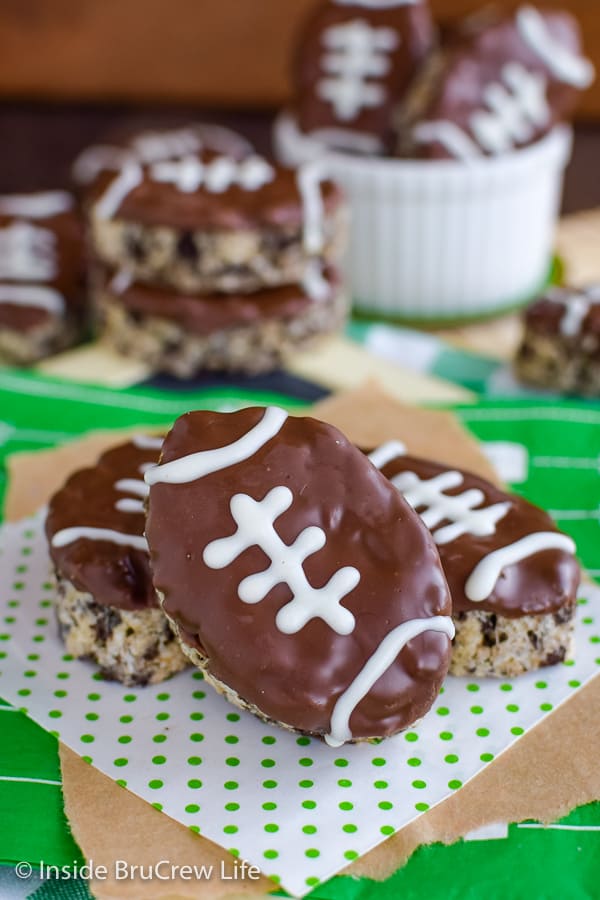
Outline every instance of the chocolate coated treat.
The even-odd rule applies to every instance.
[[[157,462],[162,439],[139,435],[129,442],[105,452],[95,466],[74,473],[50,501],[46,524],[50,553],[56,569],[58,586],[56,609],[60,632],[69,653],[79,658],[93,659],[105,677],[118,680],[127,685],[140,685],[159,682],[184,668],[187,663],[159,606],[152,582],[147,544],[144,535],[144,501],[147,491],[143,478],[145,472]]]
[[[448,666],[452,629],[449,594],[432,537],[394,488],[337,429],[312,419],[293,418],[275,407],[246,409],[232,414],[193,412],[179,418],[164,443],[160,466],[146,475],[150,492],[146,530],[151,551],[155,585],[164,609],[178,631],[184,650],[232,701],[290,729],[327,737],[331,744],[387,736],[409,726],[431,707]]]
[[[126,268],[138,280],[189,293],[223,291],[250,291],[269,286],[300,282],[308,257],[321,256],[332,260],[340,254],[345,236],[345,209],[340,192],[330,181],[321,181],[318,169],[311,165],[295,173],[272,165],[256,155],[241,162],[202,152],[182,159],[150,165],[128,164],[118,174],[101,175],[94,187],[90,210],[92,242],[96,257],[114,269]]]
[[[266,289],[253,294],[182,295],[134,283],[124,287],[125,282],[118,276],[99,287],[96,293],[96,304],[103,323],[104,338],[123,355],[143,360],[155,371],[167,372],[181,378],[189,378],[203,369],[250,373],[267,372],[279,366],[287,353],[305,346],[308,341],[342,328],[349,304],[337,273],[329,268],[324,279],[320,274],[320,266],[316,262],[314,270],[303,285]]]
[[[409,118],[401,123],[401,151],[406,155],[418,155],[425,158],[448,158],[469,159],[484,155],[497,155],[534,143],[572,114],[581,91],[590,86],[594,77],[593,65],[582,55],[581,36],[577,21],[567,12],[542,11],[525,4],[510,15],[480,13],[452,32],[440,54],[433,58],[415,86]]]
[[[600,396],[600,284],[585,289],[553,288],[527,309],[524,319],[524,336],[515,361],[516,374],[526,383],[571,394],[595,397]]]
[[[295,104],[300,130],[321,140],[326,146],[366,153],[380,153],[393,147],[393,117],[416,73],[435,43],[435,31],[427,1],[420,0],[416,2],[381,0],[327,0],[317,8],[300,38],[296,55],[293,76],[296,92]]]
[[[59,190],[32,194],[0,196],[0,354],[5,362],[30,363],[67,346],[79,336],[85,323],[83,280],[84,276],[84,256],[82,226],[71,195]]]
[[[72,475],[50,501],[46,523],[46,530],[52,559],[59,573],[80,591],[91,594],[96,603],[121,609],[138,610],[158,606],[151,578],[147,545],[144,536],[144,499],[147,492],[143,478],[144,472],[158,461],[161,439],[140,436],[127,443],[109,450],[100,457],[96,466],[81,470]]]
[[[509,618],[556,613],[574,606],[580,579],[580,570],[575,555],[575,545],[571,539],[559,532],[551,518],[543,511],[517,496],[507,494],[488,482],[468,472],[451,470],[440,464],[406,455],[401,446],[393,442],[372,453],[371,458],[431,529],[451,592],[454,614],[482,610]]]

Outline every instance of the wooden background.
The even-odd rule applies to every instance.
[[[274,107],[285,101],[288,95],[287,66],[295,31],[315,0],[0,0],[0,96],[5,98],[98,101],[131,101],[197,103],[229,107]],[[543,0],[544,6],[567,7],[580,17],[588,51],[600,70],[600,0]],[[482,7],[478,0],[431,0],[436,13],[443,17]],[[595,87],[584,98],[580,112],[586,117],[600,119],[600,77]],[[515,6],[511,0],[504,0],[503,6]]]

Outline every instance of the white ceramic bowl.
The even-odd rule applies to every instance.
[[[408,321],[435,324],[489,316],[529,301],[545,284],[551,267],[555,227],[562,193],[564,173],[572,152],[572,131],[566,127],[558,128],[535,145],[500,157],[478,159],[471,162],[404,160],[325,152],[323,146],[299,132],[292,117],[282,113],[275,126],[275,152],[285,164],[294,165],[319,158],[326,173],[343,186],[350,200],[352,221],[350,246],[346,261],[346,272],[357,311]]]

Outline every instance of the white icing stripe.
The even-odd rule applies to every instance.
[[[518,11],[516,17],[517,26],[522,38],[558,80],[581,89],[589,87],[593,83],[595,73],[593,64],[581,55],[572,51],[558,40],[550,31],[542,14],[532,6],[523,6]]]
[[[355,709],[382,676],[389,668],[408,642],[420,635],[430,631],[442,633],[452,640],[456,632],[451,618],[446,616],[439,616],[430,618],[411,620],[398,626],[388,633],[376,650],[350,685],[341,695],[335,704],[331,719],[330,734],[324,738],[331,747],[338,747],[352,739],[352,733],[350,729],[350,718]]]
[[[155,437],[139,434],[141,435],[135,435],[132,440],[133,444],[139,449],[147,449],[149,450],[154,449],[161,450],[164,442],[164,437]]]
[[[307,264],[302,283],[303,290],[310,299],[316,302],[323,302],[328,299],[331,293],[331,285],[323,273],[323,266],[320,260],[312,259]]]
[[[413,137],[418,144],[429,144],[440,143],[452,157],[460,160],[467,161],[481,156],[481,149],[468,135],[465,131],[456,124],[448,120],[438,120],[420,123],[413,130]]]
[[[94,214],[101,220],[111,219],[118,211],[125,198],[136,188],[140,185],[143,179],[143,172],[141,166],[135,162],[129,160],[125,164],[119,174],[111,183],[105,192],[96,203],[94,207]]]
[[[10,225],[0,229],[0,278],[13,281],[38,282],[50,282],[57,276],[56,236],[51,230],[23,221],[17,221]]]
[[[10,195],[0,196],[0,214],[19,216],[32,219],[45,219],[65,212],[73,208],[74,204],[73,196],[64,191],[49,191],[37,194]]]
[[[132,273],[124,269],[118,272],[112,279],[109,286],[110,291],[117,295],[121,295],[130,288],[134,280]]]
[[[465,593],[470,602],[482,602],[490,596],[504,568],[522,561],[540,552],[553,549],[562,550],[568,553],[576,553],[576,546],[572,539],[562,534],[554,532],[540,532],[527,536],[512,544],[494,551],[482,559],[477,565],[469,577],[465,587]]]
[[[179,484],[192,482],[209,474],[228,468],[250,458],[280,431],[289,415],[280,407],[268,407],[260,422],[233,444],[220,448],[195,453],[156,467],[145,474],[146,484],[153,485],[158,483]]]
[[[479,489],[471,489],[457,495],[447,495],[445,491],[458,487],[464,483],[464,477],[459,471],[448,471],[428,480],[421,480],[415,472],[406,471],[395,476],[390,480],[415,510],[424,507],[424,511],[420,515],[425,526],[431,530],[436,544],[441,545],[451,542],[466,534],[482,537],[490,536],[495,533],[497,524],[508,514],[512,505],[510,501],[482,507],[485,500],[485,494]],[[447,520],[451,523],[434,531],[437,525]]]
[[[102,171],[117,171],[129,162],[135,162],[134,153],[130,150],[110,145],[95,145],[84,150],[77,158],[72,167],[73,178],[77,184],[84,185],[91,184]]]
[[[405,445],[398,441],[393,440],[384,444],[370,454],[368,457],[371,462],[376,468],[380,469],[384,468],[387,464],[396,459],[405,455],[407,451]]]
[[[57,315],[63,314],[65,307],[65,302],[63,296],[55,290],[47,287],[30,285],[26,286],[0,285],[0,304],[8,304],[26,307],[33,307],[43,309]]]
[[[88,540],[109,542],[122,546],[130,546],[136,549],[147,551],[148,547],[145,537],[126,534],[109,529],[89,527],[72,527],[58,531],[52,538],[52,546],[59,548],[83,539]]]
[[[297,182],[301,197],[303,210],[304,230],[303,242],[305,251],[311,255],[317,255],[322,252],[324,245],[324,203],[321,188],[321,184],[325,177],[321,164],[312,162],[300,167],[297,172]]]
[[[145,507],[143,501],[126,498],[116,501],[115,507],[118,511],[126,513],[145,513]]]
[[[360,573],[353,567],[345,567],[337,570],[322,588],[312,588],[302,567],[307,558],[324,547],[327,541],[326,534],[321,528],[314,526],[305,528],[291,545],[285,544],[275,530],[275,521],[293,504],[293,493],[283,485],[272,489],[261,502],[245,494],[237,494],[231,499],[230,510],[238,529],[233,535],[208,543],[203,552],[204,563],[211,569],[224,569],[249,548],[258,545],[272,563],[266,570],[248,576],[238,585],[238,595],[242,602],[253,605],[262,601],[276,585],[287,584],[292,594],[292,600],[282,607],[276,617],[276,626],[283,634],[295,634],[314,618],[320,618],[340,635],[349,635],[355,628],[355,618],[351,612],[340,605],[341,600],[356,587],[360,580]]]
[[[145,482],[137,479],[121,479],[115,483],[115,490],[132,494],[136,496],[144,498],[147,497],[149,489]]]
[[[592,298],[576,295],[565,298],[561,298],[561,302],[565,305],[565,313],[560,324],[560,330],[562,335],[566,337],[573,337],[580,334],[583,323],[588,314],[593,302]]]

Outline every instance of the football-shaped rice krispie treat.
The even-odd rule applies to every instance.
[[[420,516],[433,535],[451,592],[456,633],[450,671],[454,675],[511,676],[563,661],[571,652],[580,570],[576,559],[574,541],[559,531],[546,513],[519,497],[505,493],[490,483],[470,473],[450,469],[440,464],[406,455],[403,446],[394,441],[373,452],[369,457]]]
[[[572,114],[581,91],[590,86],[594,77],[594,67],[582,54],[580,29],[575,18],[565,12],[539,10],[526,4],[509,15],[486,12],[469,20],[451,34],[442,50],[434,54],[414,86],[407,119],[401,120],[400,149],[403,154],[432,158],[472,159],[485,155],[497,155],[532,144]]]
[[[448,666],[453,632],[449,593],[432,536],[396,490],[337,429],[312,419],[289,417],[281,408],[250,408],[231,414],[195,412],[180,417],[165,440],[159,466],[145,474],[150,490],[146,530],[150,547],[155,587],[185,651],[209,681],[232,702],[290,730],[323,737],[332,745],[389,736],[411,725],[427,712],[437,695]]]
[[[553,288],[528,308],[524,317],[524,336],[516,357],[515,366],[517,374],[526,383],[570,394],[594,397],[600,396],[600,284],[590,286],[584,289]]]
[[[122,354],[145,361],[153,370],[169,373],[181,378],[188,378],[201,370],[220,370],[253,374],[270,371],[278,366],[287,352],[304,346],[314,337],[336,331],[344,324],[348,305],[339,274],[332,268],[323,269],[319,260],[314,260],[308,267],[302,284],[268,288],[249,294],[234,293],[226,294],[187,295],[135,282],[124,272],[98,284],[96,292],[96,306],[103,323],[104,337]]]
[[[143,475],[157,463],[162,439],[139,435],[129,442],[104,453],[96,466],[76,472],[50,501],[46,524],[46,531],[58,585],[56,609],[60,632],[69,653],[76,657],[95,661],[106,678],[118,680],[127,685],[142,685],[159,682],[182,669],[187,664],[166,618],[160,609],[152,583],[147,545],[144,535],[144,500],[147,492]]]
[[[93,250],[98,261],[116,270],[127,269],[137,280],[187,293],[248,292],[272,286],[302,282],[308,257],[337,258],[344,244],[346,211],[339,191],[331,182],[321,180],[319,168],[311,166],[292,172],[278,167],[256,154],[242,160],[201,150],[176,159],[146,164],[130,160],[116,173],[105,172],[95,181],[88,205]]]
[[[26,365],[50,355],[74,343],[81,335],[85,323],[84,290],[84,255],[81,223],[70,194],[60,191],[0,196],[0,363]]]
[[[166,129],[145,129],[126,136],[120,135],[118,140],[88,147],[76,159],[72,168],[73,181],[80,187],[91,185],[102,172],[118,172],[126,162],[151,163],[178,159],[190,153],[196,153],[203,149],[231,156],[240,160],[252,154],[252,145],[243,137],[230,129],[210,123],[191,123],[182,127]]]
[[[295,109],[300,130],[328,146],[360,153],[377,154],[392,149],[394,116],[417,72],[435,43],[435,31],[427,0],[327,0],[316,9],[299,42],[294,65]]]

